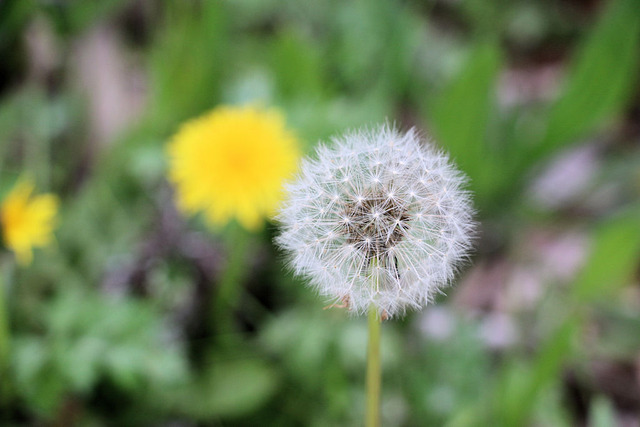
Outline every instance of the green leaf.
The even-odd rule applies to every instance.
[[[117,385],[123,389],[133,390],[142,383],[142,376],[144,372],[145,358],[149,356],[143,349],[134,347],[130,343],[129,345],[112,348],[105,354],[105,369],[110,377]]]
[[[463,407],[457,411],[451,419],[449,419],[445,425],[445,427],[472,427],[485,423],[481,420],[484,420],[484,415],[481,409],[483,409],[479,403],[478,405],[474,405]]]
[[[21,38],[21,33],[23,26],[27,23],[30,16],[37,8],[37,3],[33,0],[24,0],[22,1],[16,1],[0,2],[0,49],[3,49],[3,54],[14,54],[14,52],[5,50],[10,43],[14,43]],[[4,56],[3,61],[8,60]]]
[[[489,191],[494,180],[500,178],[500,174],[496,174],[494,168],[495,158],[486,140],[491,108],[493,104],[492,95],[501,60],[499,48],[496,42],[488,41],[478,45],[472,52],[461,72],[431,105],[430,120],[439,142],[443,144],[459,167],[470,176],[472,189],[478,193]]]
[[[80,1],[66,2],[63,7],[54,3],[44,4],[48,8],[54,21],[60,30],[76,33],[86,29],[100,19],[104,19],[108,16],[113,14],[123,7],[125,0],[94,0],[92,1]]]
[[[306,38],[296,32],[290,31],[282,34],[276,39],[271,50],[272,65],[280,93],[287,98],[305,97],[314,99],[320,96],[324,85],[322,72],[324,64],[321,60],[318,47]]]
[[[160,39],[151,52],[151,63],[152,77],[151,92],[152,96],[151,111],[152,123],[163,125],[162,131],[170,131],[177,122],[199,113],[204,109],[213,106],[218,99],[224,71],[229,69],[230,56],[227,47],[227,25],[226,8],[223,3],[214,1],[196,5],[189,2],[177,2],[168,4],[166,26],[161,27]]]
[[[613,218],[602,224],[595,230],[591,253],[583,269],[574,282],[572,288],[573,296],[577,301],[586,303],[605,298],[620,287],[626,285],[637,267],[640,254],[640,206],[637,206]]]
[[[569,143],[584,135],[597,129],[610,118],[620,112],[633,92],[633,85],[637,83],[640,48],[640,10],[637,0],[617,0],[610,3],[580,52],[575,61],[563,94],[551,109],[547,130],[542,142],[535,150],[537,155],[542,155]]]
[[[595,232],[595,239],[591,255],[572,287],[574,302],[578,303],[572,307],[579,308],[582,304],[606,297],[613,291],[623,285],[635,270],[640,253],[640,205],[602,224]],[[583,320],[579,310],[567,310],[565,320],[543,344],[534,362],[529,366],[520,370],[517,382],[505,382],[496,405],[505,425],[525,425],[542,391],[556,379],[563,364],[571,355],[573,338],[577,333]]]
[[[178,406],[187,413],[200,419],[207,419],[218,416],[225,417],[237,416],[249,413],[257,409],[269,399],[276,389],[277,379],[273,370],[263,362],[257,359],[244,359],[246,360],[216,361],[209,371],[194,387],[184,390],[178,399]]]
[[[64,371],[69,381],[72,389],[82,392],[89,392],[96,382],[98,377],[99,371],[98,366],[102,360],[103,356],[109,349],[102,340],[88,336],[80,339],[73,346],[66,348],[63,354],[63,359],[58,361],[60,367],[69,367]]]
[[[607,398],[600,396],[594,399],[589,412],[589,421],[588,425],[592,427],[614,427],[618,425],[617,419],[613,405]]]
[[[21,338],[14,341],[14,355],[13,364],[15,371],[16,389],[20,396],[25,399],[29,407],[46,416],[51,415],[59,406],[65,396],[65,382],[62,374],[51,358],[51,349],[43,344],[41,340],[33,338]]]
[[[513,426],[527,425],[528,420],[542,391],[559,378],[559,373],[563,364],[571,353],[574,336],[578,330],[581,319],[577,316],[571,316],[560,325],[542,345],[534,361],[529,364],[520,364],[514,365],[515,370],[505,370],[506,374],[499,398],[494,404],[504,425]]]

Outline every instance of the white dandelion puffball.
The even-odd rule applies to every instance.
[[[453,277],[461,260],[465,258],[471,246],[471,234],[474,226],[469,192],[461,189],[467,178],[450,163],[447,156],[419,138],[413,129],[404,135],[387,125],[372,130],[355,132],[333,140],[333,147],[319,146],[315,159],[304,160],[296,180],[286,187],[287,197],[278,216],[283,231],[275,240],[290,255],[290,263],[296,274],[307,276],[318,292],[336,302],[342,302],[354,313],[365,313],[373,306],[386,317],[403,314],[407,308],[420,308],[426,305]]]

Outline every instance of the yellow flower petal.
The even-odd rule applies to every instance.
[[[256,107],[219,107],[184,124],[169,143],[167,150],[170,161],[168,177],[175,187],[178,208],[189,215],[203,210],[208,221],[215,226],[222,226],[234,217],[247,229],[254,230],[260,227],[264,218],[270,216],[276,209],[282,197],[282,182],[295,172],[299,156],[297,140],[286,128],[283,116],[275,109],[263,109]]]
[[[32,196],[34,188],[33,182],[28,179],[21,179],[6,197],[0,207],[0,219],[4,244],[15,253],[18,263],[25,265],[32,261],[32,248],[37,247],[43,247],[49,244],[53,238],[53,231],[58,205],[58,200],[53,194],[47,194]]]

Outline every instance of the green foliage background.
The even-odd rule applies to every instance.
[[[563,1],[311,1],[7,0],[0,2],[0,191],[2,195],[25,170],[36,178],[39,190],[57,192],[62,200],[56,246],[39,252],[29,268],[16,268],[8,251],[0,259],[11,336],[4,340],[11,367],[0,381],[0,425],[142,425],[353,426],[363,419],[366,321],[335,309],[322,311],[323,302],[288,273],[273,243],[274,224],[257,234],[237,236],[237,229],[208,230],[199,218],[183,219],[175,210],[165,172],[164,145],[179,123],[217,105],[256,102],[280,107],[309,153],[317,142],[347,129],[387,121],[428,131],[469,176],[481,227],[472,266],[438,306],[383,324],[383,417],[385,426],[477,426],[570,425],[615,426],[625,416],[640,416],[640,293],[637,274],[640,251],[640,4],[635,0],[593,2]],[[584,260],[568,279],[543,278],[537,303],[520,309],[503,308],[507,285],[482,271],[519,267],[524,243],[538,232],[553,236],[576,232],[583,238]],[[573,198],[559,205],[540,203],[530,190],[549,165],[583,148],[597,147],[588,182]],[[546,66],[555,69],[549,93],[509,102],[505,95],[509,73],[541,71]],[[508,317],[516,338],[497,348],[484,339],[481,324],[496,313]],[[99,113],[100,94],[119,90],[132,118],[113,122]],[[231,257],[242,264],[233,275],[232,305],[212,313],[221,304],[217,292]],[[123,72],[115,81],[81,58],[91,51]],[[630,373],[606,377],[615,385],[632,376],[625,393],[599,379],[599,365]],[[444,316],[431,334],[431,311]],[[489,303],[470,304],[464,293]]]

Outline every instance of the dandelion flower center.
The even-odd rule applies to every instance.
[[[369,260],[374,259],[381,263],[384,255],[401,240],[407,230],[409,218],[407,207],[389,197],[382,192],[373,193],[365,197],[359,197],[345,204],[345,215],[348,220],[344,225],[344,231],[347,236],[347,242],[354,245],[358,250],[362,251]]]

